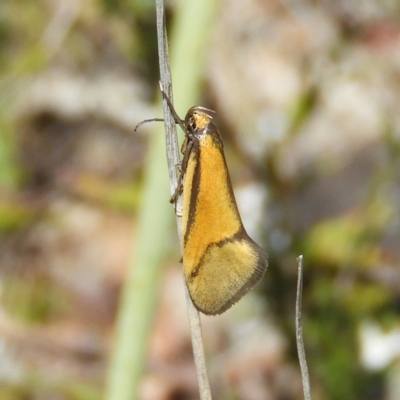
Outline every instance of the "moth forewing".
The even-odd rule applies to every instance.
[[[221,137],[219,132],[211,121],[211,117],[197,108],[191,108],[185,119],[190,137],[191,148],[185,152],[182,174],[184,178],[183,187],[183,261],[188,289],[195,306],[205,314],[218,314],[226,310],[243,296],[262,276],[266,267],[266,259],[263,251],[247,234],[243,226],[237,207],[225,159]]]

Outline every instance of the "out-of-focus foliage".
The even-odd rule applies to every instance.
[[[14,399],[29,398],[98,399],[103,397],[107,341],[114,318],[117,294],[129,254],[132,219],[141,185],[141,167],[145,154],[146,143],[143,133],[132,135],[133,126],[144,116],[151,115],[151,106],[144,101],[153,95],[141,81],[141,75],[150,77],[148,59],[154,59],[155,36],[152,4],[143,9],[143,3],[121,5],[121,11],[109,9],[101,2],[59,1],[13,1],[0,3],[0,266],[1,300],[0,336],[2,340],[0,370],[0,399]]]
[[[222,133],[233,182],[243,183],[235,188],[246,228],[269,252],[270,265],[259,291],[264,302],[250,295],[220,318],[204,318],[205,340],[209,352],[211,381],[216,396],[249,399],[302,398],[295,350],[294,311],[297,254],[305,254],[304,331],[314,399],[397,400],[395,382],[399,382],[399,350],[394,344],[399,330],[400,264],[400,3],[380,0],[334,1],[223,0],[208,45],[208,56],[204,76],[204,105],[216,110],[216,121]],[[143,184],[142,169],[147,149],[146,126],[133,135],[133,127],[142,119],[156,116],[151,103],[157,90],[158,73],[154,4],[149,1],[12,0],[0,2],[0,399],[102,399],[119,292],[131,250],[130,237]],[[159,314],[150,343],[150,350],[142,391],[142,399],[192,398],[197,395],[179,269],[173,266],[166,274]],[[177,265],[177,238],[173,232],[167,237],[153,237],[153,243],[171,244],[171,260]],[[167,16],[170,25],[179,1],[169,5]],[[371,336],[366,325],[388,335]],[[170,194],[160,193],[167,203]]]

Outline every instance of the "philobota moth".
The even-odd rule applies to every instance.
[[[183,263],[186,282],[190,296],[196,308],[205,314],[212,315],[220,314],[232,306],[262,278],[267,266],[266,252],[257,245],[248,235],[243,225],[236,202],[224,154],[223,145],[220,133],[212,121],[211,110],[200,107],[191,107],[184,120],[180,120],[167,97],[163,92],[176,121],[185,132],[185,140],[182,146],[183,157],[178,187],[172,199],[175,200],[180,193],[183,197],[182,221],[183,225]]]

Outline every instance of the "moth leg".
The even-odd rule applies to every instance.
[[[182,192],[183,191],[183,187],[182,183],[178,183],[178,185],[175,191],[170,200],[170,203],[174,203],[175,214],[179,217],[182,217],[183,213],[183,208],[182,208],[178,210],[177,206],[178,202],[177,203],[178,198]]]
[[[176,205],[178,197],[182,194],[183,190],[183,178],[182,167],[182,163],[179,163],[175,165],[175,166],[178,176],[178,181],[177,186],[174,193],[173,194],[170,199],[170,203],[174,203],[176,208]]]
[[[178,197],[182,194],[183,190],[183,180],[185,172],[187,168],[189,156],[193,146],[193,141],[186,136],[185,140],[182,146],[181,150],[184,155],[181,163],[177,164],[176,166],[178,174],[178,182],[177,187],[175,191],[170,200],[171,203],[175,203],[175,212],[177,212],[176,206]]]

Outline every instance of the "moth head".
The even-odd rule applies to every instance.
[[[199,106],[195,106],[190,109],[187,113],[185,119],[185,124],[190,131],[203,130],[207,127],[213,118],[211,114],[215,112],[215,111]]]

